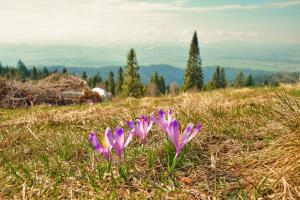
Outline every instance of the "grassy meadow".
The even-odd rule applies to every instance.
[[[139,99],[129,98],[124,99],[116,97],[113,101],[95,105],[53,106],[38,106],[28,109],[0,109],[0,199],[164,199],[265,199],[300,198],[300,85],[284,85],[276,88],[268,87],[218,90],[198,93],[184,93],[177,96],[147,97]],[[168,177],[166,155],[163,133],[155,126],[151,129],[146,145],[142,147],[136,135],[126,149],[126,158],[129,168],[126,178],[119,178],[114,164],[113,176],[105,171],[106,159],[93,149],[89,141],[89,132],[94,129],[98,137],[103,134],[107,126],[113,128],[120,124],[128,131],[126,120],[135,119],[142,114],[148,115],[153,111],[157,112],[161,108],[165,109],[172,108],[183,129],[190,122],[203,124],[203,129],[187,146],[184,159],[175,170],[173,180]],[[117,157],[113,154],[113,164]]]

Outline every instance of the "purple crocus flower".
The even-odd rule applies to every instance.
[[[128,145],[132,138],[134,134],[134,132],[132,131],[129,132],[125,138],[125,134],[123,128],[119,127],[117,127],[114,132],[114,137],[112,138],[110,138],[110,142],[115,150],[118,157],[121,159],[124,148]]]
[[[112,144],[109,142],[112,140],[112,136],[111,129],[109,128],[107,128],[105,132],[104,136],[101,140],[101,143],[99,143],[99,142],[94,131],[91,131],[90,135],[89,136],[90,141],[95,149],[97,151],[103,155],[109,162],[110,160],[110,153],[112,148]]]
[[[154,116],[153,115],[153,119],[154,123],[158,125],[158,127],[162,129],[165,134],[166,137],[168,137],[169,129],[169,125],[170,127],[171,122],[173,119],[173,114],[171,109],[168,109],[168,115],[166,120],[165,112],[161,109],[158,112],[158,121],[156,120]]]
[[[143,115],[138,119],[136,120],[136,124],[132,121],[128,121],[127,123],[129,127],[135,134],[139,135],[142,141],[142,144],[145,144],[147,135],[149,132],[150,131],[155,119],[154,114],[155,113],[151,113],[150,122],[149,121],[147,116]]]
[[[170,126],[168,130],[168,134],[171,141],[175,147],[176,153],[175,158],[177,158],[181,151],[184,145],[190,141],[190,140],[196,136],[198,132],[202,129],[202,125],[199,123],[193,130],[193,124],[191,123],[188,124],[186,128],[182,134],[179,133],[179,124],[177,120],[175,119],[173,119],[170,124]]]

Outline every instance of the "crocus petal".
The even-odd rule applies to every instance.
[[[142,115],[139,120],[140,120],[140,129],[143,134],[144,137],[146,132],[147,132],[148,126],[148,120],[147,116]]]
[[[92,131],[90,134],[89,138],[92,145],[95,149],[96,150],[100,152],[101,154],[103,151],[103,149],[98,140],[95,134],[96,133]]]
[[[113,144],[114,144],[113,138],[112,135],[111,129],[108,127],[105,132],[105,141],[108,148],[111,149]]]
[[[151,122],[154,122],[152,123],[157,124],[157,121],[155,117],[154,112],[152,112],[150,116]]]
[[[158,113],[158,119],[161,127],[162,125],[162,128],[164,124],[166,124],[165,114],[163,110],[161,108]]]
[[[148,126],[147,132],[145,133],[148,133],[151,129],[154,122],[151,120]]]
[[[129,143],[133,137],[134,135],[134,130],[131,130],[127,136],[126,137],[123,147],[126,147]]]
[[[172,142],[173,140],[173,143],[176,149],[176,152],[180,151],[179,146],[180,146],[179,139],[179,124],[177,120],[176,119],[172,120],[170,127],[170,135],[169,135]]]
[[[202,124],[199,123],[195,128],[192,133],[187,140],[187,142],[188,142],[197,135],[198,132],[202,130]]]
[[[172,111],[170,108],[168,111],[168,121],[167,119],[168,124],[170,124],[173,118],[172,117],[173,113],[172,115]]]
[[[189,137],[192,131],[193,125],[192,123],[189,123],[186,128],[182,135],[181,139],[181,143],[185,143],[186,141]]]
[[[133,121],[127,121],[127,124],[130,129],[135,129],[137,127],[135,126]]]
[[[124,132],[123,128],[119,127],[118,126],[115,130],[114,135],[115,143],[116,143],[120,146],[122,147],[124,143]]]
[[[137,134],[142,138],[146,137],[145,136],[144,123],[144,119],[137,119],[136,125],[137,127]]]

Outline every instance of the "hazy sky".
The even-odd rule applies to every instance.
[[[58,44],[85,44],[89,45],[112,44],[129,44],[133,42],[143,43],[160,42],[168,42],[183,43],[190,40],[193,31],[197,30],[202,43],[233,40],[261,42],[300,43],[300,0],[285,1],[255,0],[248,1],[232,0],[127,0],[0,0],[0,23],[1,27],[0,36],[0,43]]]
[[[221,65],[231,67],[250,68],[274,70],[300,70],[300,0],[248,0],[132,0],[0,0],[0,61],[5,64],[14,65],[20,58],[28,65],[47,65],[56,64],[70,66],[89,66],[120,65],[126,62],[126,54],[130,47],[134,47],[137,52],[139,63],[143,65],[154,64],[170,64],[180,67],[185,67],[189,46],[194,30],[197,30],[200,43],[201,55],[205,66]]]

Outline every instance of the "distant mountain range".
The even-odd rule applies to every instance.
[[[154,72],[158,72],[158,74],[164,77],[167,84],[175,82],[179,85],[183,84],[184,71],[185,69],[175,67],[170,65],[164,64],[158,65],[141,66],[139,71],[141,76],[141,78],[144,83],[149,83],[151,76]],[[93,76],[98,73],[99,73],[102,78],[106,79],[110,71],[114,73],[116,78],[119,67],[115,66],[108,66],[106,67],[93,68],[85,67],[67,67],[68,71],[77,75],[80,76],[82,75],[83,71],[85,71],[89,77]],[[260,70],[243,69],[229,68],[225,68],[226,77],[227,81],[232,82],[235,78],[237,74],[241,71],[244,73],[245,77],[251,74],[256,78],[267,76],[271,76],[273,74],[278,73],[276,72]],[[215,67],[203,67],[204,79],[205,83],[210,80],[215,70]],[[52,71],[57,68],[60,72],[64,68],[61,66],[52,66],[47,68]]]
[[[20,45],[0,45],[0,61],[5,66],[15,66],[20,58],[27,66],[33,66],[44,65],[49,66],[53,65],[81,67],[123,66],[126,62],[127,53],[131,46],[136,52],[138,63],[143,66],[155,65],[165,63],[180,68],[184,68],[188,59],[190,45],[188,40],[185,44],[169,43],[159,43],[141,44],[121,45],[98,46],[96,43],[95,46],[65,45]],[[204,43],[200,42],[200,53],[202,60],[203,66],[214,66],[218,65],[237,69],[244,68],[256,70],[275,71],[300,72],[300,44],[279,44],[260,43],[240,41],[226,41],[228,42]]]

